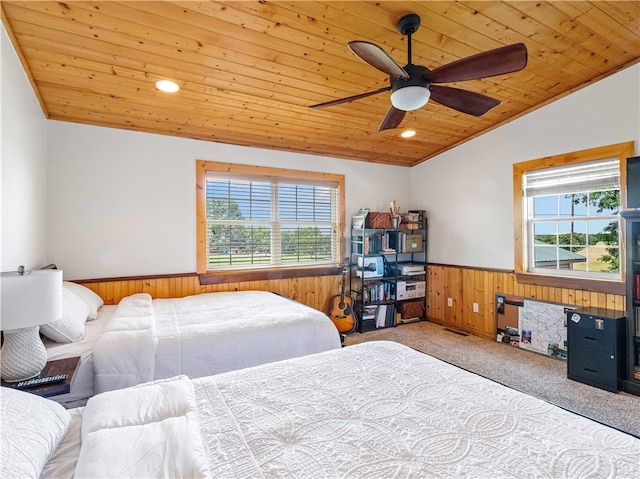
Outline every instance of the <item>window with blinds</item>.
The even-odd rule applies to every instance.
[[[581,276],[605,279],[620,279],[620,230],[618,213],[620,208],[620,163],[618,158],[613,158],[525,172],[523,176],[523,190],[527,237],[526,246],[529,268],[531,272]]]
[[[339,185],[331,181],[312,181],[266,176],[227,173],[209,170],[206,174],[206,246],[207,270],[336,264],[339,256]]]

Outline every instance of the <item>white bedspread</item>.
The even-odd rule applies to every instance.
[[[333,349],[340,348],[339,332],[327,316],[309,307],[268,292],[258,291],[242,291],[201,294],[182,298],[152,300],[148,294],[136,294],[123,299],[95,348],[94,359],[97,393],[182,374],[195,378]]]
[[[139,402],[149,423],[180,415],[175,411],[193,412],[193,396],[199,432],[190,418],[177,432],[179,438],[193,434],[188,443],[193,449],[189,452],[172,440],[166,444],[176,446],[181,470],[219,478],[398,478],[457,477],[480,478],[515,477],[577,478],[583,477],[640,478],[640,440],[395,343],[373,342],[187,382],[182,378],[145,388],[160,388],[160,392],[131,395],[131,390],[113,391],[121,397],[95,409],[92,398],[85,411],[85,422],[97,439],[83,442],[76,478],[99,473],[105,477],[135,476],[138,468],[121,468],[133,460],[154,462],[140,469],[141,476],[168,468],[161,454],[141,455],[149,449],[150,438],[137,429],[140,414],[133,410]],[[114,447],[113,433],[99,435],[100,427],[124,429],[116,437],[136,437],[127,443],[128,457],[114,456],[94,470],[85,458],[97,459]],[[173,394],[167,385],[177,381],[181,394]],[[172,449],[163,448],[166,457],[175,453]],[[160,397],[158,409],[151,401]],[[170,397],[175,405],[164,404]],[[175,477],[181,471],[170,471]]]

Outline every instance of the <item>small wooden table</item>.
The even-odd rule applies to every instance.
[[[81,357],[75,357],[58,360],[48,361],[40,374],[35,378],[39,378],[57,375],[67,375],[66,379],[62,382],[52,384],[36,386],[20,390],[43,397],[49,397],[69,393],[76,372],[80,362]],[[11,387],[17,383],[1,381],[1,385],[5,387]]]

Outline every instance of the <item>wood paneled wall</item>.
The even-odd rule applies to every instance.
[[[625,295],[601,293],[575,289],[531,285],[518,283],[514,272],[489,270],[441,265],[429,265],[428,270],[427,315],[430,320],[484,337],[494,338],[495,294],[499,293],[552,302],[586,307],[590,306],[621,310],[625,308]],[[473,303],[478,303],[478,312],[473,312]],[[452,306],[448,306],[448,298],[452,298]]]
[[[427,315],[429,320],[483,337],[494,338],[495,294],[499,293],[552,302],[580,306],[591,306],[622,310],[625,306],[625,297],[621,295],[593,292],[578,289],[558,288],[518,283],[514,272],[441,265],[428,265]],[[200,285],[197,274],[135,279],[120,278],[79,282],[94,291],[104,299],[106,304],[116,304],[124,297],[135,293],[146,292],[154,298],[180,297],[208,292],[254,290],[261,290],[274,292],[324,312],[328,312],[331,298],[340,291],[341,275],[252,281],[206,285]],[[473,303],[478,303],[478,312],[473,311]],[[452,298],[452,306],[448,307],[448,298]]]
[[[85,281],[79,281],[79,283],[93,290],[105,300],[105,304],[117,304],[123,297],[136,293],[145,292],[156,298],[182,297],[201,293],[226,291],[260,290],[273,292],[307,305],[320,311],[328,312],[331,298],[340,292],[341,276],[323,276],[228,283],[205,285],[200,285],[197,274],[192,275],[130,279],[125,278]]]

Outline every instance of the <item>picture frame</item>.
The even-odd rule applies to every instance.
[[[357,229],[364,229],[366,222],[366,218],[369,212],[368,208],[360,208],[358,212],[352,217],[352,228]]]
[[[352,216],[352,228],[360,229],[364,228],[365,221],[365,217],[363,216]]]

